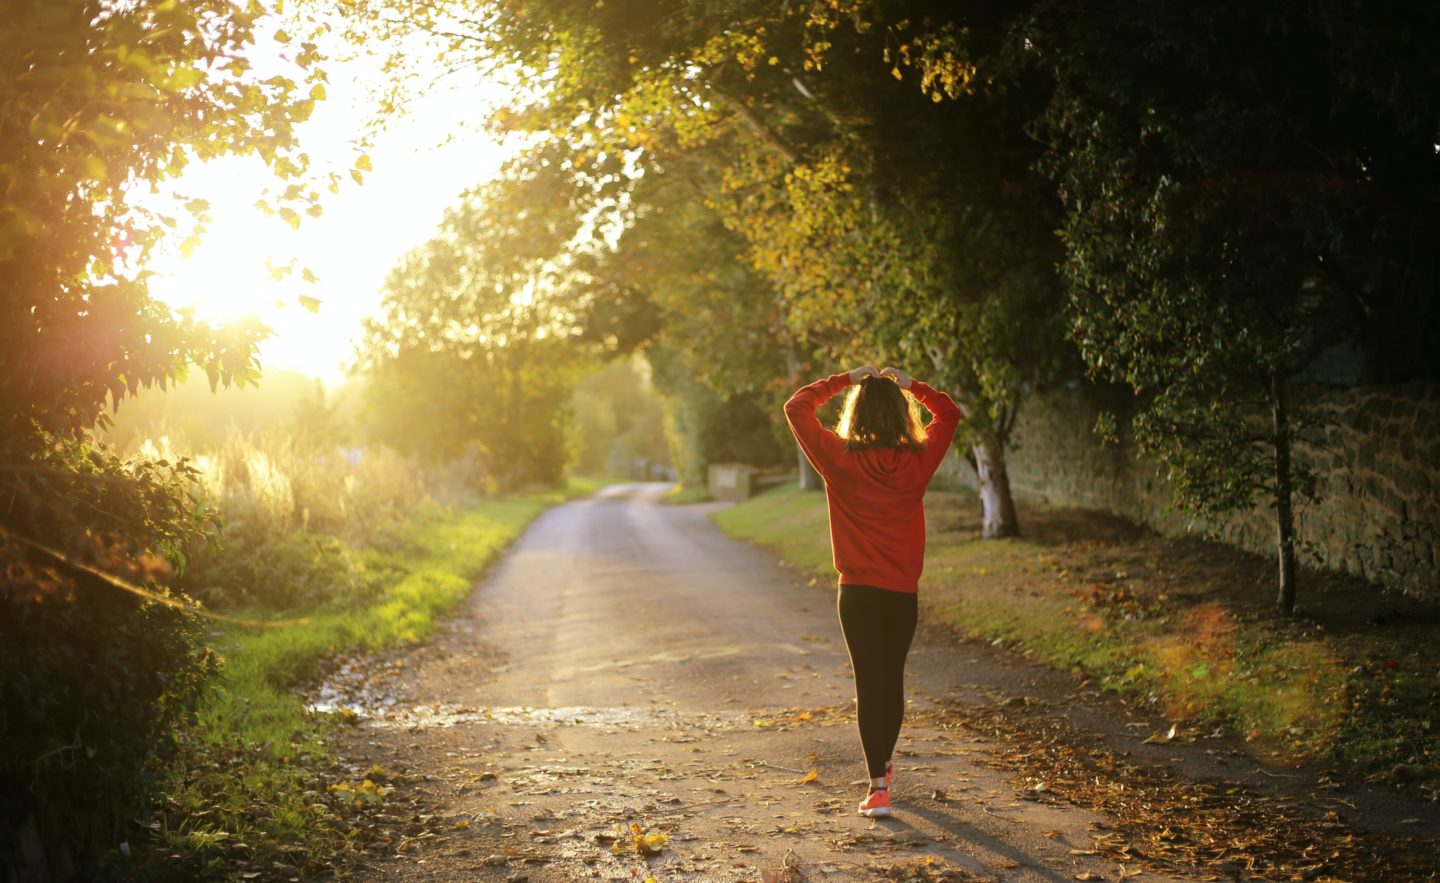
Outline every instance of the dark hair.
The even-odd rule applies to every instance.
[[[926,436],[915,400],[903,392],[895,381],[887,377],[867,376],[858,384],[854,384],[847,395],[836,432],[845,441],[847,450],[859,450],[871,448],[897,448],[917,451],[923,449]]]

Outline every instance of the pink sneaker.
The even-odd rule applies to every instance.
[[[887,817],[891,815],[891,807],[888,790],[882,789],[871,792],[864,801],[859,804],[858,811],[860,815],[868,817]]]

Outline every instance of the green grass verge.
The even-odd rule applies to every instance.
[[[328,872],[336,858],[354,846],[358,831],[345,822],[346,804],[369,799],[385,771],[371,770],[371,786],[348,780],[334,764],[325,745],[338,721],[308,712],[295,687],[316,675],[323,660],[344,652],[372,650],[419,641],[429,634],[439,617],[461,603],[485,568],[546,508],[597,489],[599,482],[576,480],[564,489],[490,499],[466,510],[436,514],[410,526],[395,551],[362,553],[359,566],[381,568],[399,576],[367,604],[350,609],[286,613],[298,623],[265,628],[226,627],[214,635],[223,659],[220,675],[202,704],[194,727],[185,733],[157,822],[150,863],[157,874],[169,877],[178,872],[237,877],[254,868],[306,876]]]
[[[705,486],[687,486],[677,482],[659,501],[665,504],[682,505],[709,502],[714,500]]]
[[[1024,514],[1036,539],[980,540],[973,496],[933,491],[926,498],[929,544],[920,600],[927,611],[969,636],[1007,645],[1038,662],[1085,674],[1102,687],[1155,706],[1183,725],[1227,728],[1245,738],[1257,756],[1288,763],[1323,758],[1416,793],[1432,796],[1440,785],[1440,670],[1427,650],[1435,629],[1389,630],[1365,628],[1365,614],[1338,608],[1329,619],[1349,627],[1328,629],[1319,618],[1282,619],[1254,599],[1268,597],[1269,563],[1217,546],[1172,540],[1103,524],[1105,517],[1029,506]],[[787,485],[711,516],[730,535],[766,546],[827,584],[833,581],[824,496]]]

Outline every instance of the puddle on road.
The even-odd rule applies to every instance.
[[[350,710],[366,719],[367,726],[385,729],[395,728],[414,729],[447,728],[462,724],[481,723],[596,727],[680,729],[698,728],[710,731],[754,726],[749,715],[738,712],[700,712],[641,706],[603,707],[576,706],[549,708],[522,706],[468,706],[452,704],[427,704],[404,707],[393,705],[386,707]],[[312,709],[322,712],[342,709],[312,704]]]
[[[315,713],[344,714],[367,718],[380,714],[398,705],[395,683],[404,667],[402,663],[361,656],[342,661],[312,690],[305,696],[307,709]]]

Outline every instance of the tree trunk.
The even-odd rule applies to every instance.
[[[979,481],[979,493],[982,505],[982,537],[987,539],[1019,536],[1019,526],[1005,463],[1004,448],[994,441],[975,442],[973,449],[976,470]]]
[[[1277,538],[1279,566],[1279,581],[1277,605],[1284,614],[1293,614],[1296,591],[1296,569],[1293,508],[1292,503],[1293,486],[1291,460],[1291,432],[1282,382],[1275,377],[1272,381],[1272,408],[1275,455],[1275,503],[1277,522]]]
[[[823,480],[809,461],[797,441],[796,452],[798,461],[799,483],[800,488],[806,490],[820,490],[824,488]],[[800,384],[799,369],[799,359],[792,344],[786,348],[785,356],[787,368],[792,386]]]
[[[806,490],[820,490],[824,488],[823,480],[808,459],[797,443],[796,448],[798,457],[799,475],[799,486]]]

